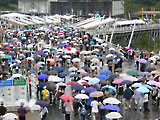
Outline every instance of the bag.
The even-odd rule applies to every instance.
[[[66,112],[65,107],[62,107],[62,113],[65,114],[66,114]]]
[[[84,106],[81,108],[81,112],[79,112],[83,115],[85,115],[87,112]]]

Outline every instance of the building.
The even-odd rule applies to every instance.
[[[79,15],[97,14],[103,15],[114,16],[124,14],[124,6],[123,8],[124,1],[122,0],[105,0],[105,2],[87,1],[81,0],[83,1],[69,1],[69,2],[66,0],[19,0],[18,3],[18,8],[19,12],[26,13],[43,13],[52,15],[57,14],[65,15],[67,14],[72,15],[70,14]]]

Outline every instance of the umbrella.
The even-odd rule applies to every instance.
[[[38,105],[42,107],[48,107],[49,103],[45,101],[38,101],[37,100],[36,105]]]
[[[9,73],[4,71],[0,71],[0,75],[8,75]]]
[[[116,111],[121,111],[119,107],[115,105],[106,105],[105,104],[104,109]]]
[[[21,65],[19,64],[14,64],[10,67],[17,68],[15,67],[21,68]]]
[[[94,77],[95,78],[91,78],[88,83],[89,85],[93,85],[97,84],[100,80],[98,78]]]
[[[137,87],[141,87],[143,85],[140,83],[135,83],[131,86],[136,88]]]
[[[103,71],[102,74],[107,75],[111,74],[112,72],[109,70],[105,70],[107,71]]]
[[[109,48],[110,51],[115,51],[115,48]]]
[[[94,58],[90,60],[92,61],[90,62],[95,63],[99,63],[100,62],[98,58]]]
[[[57,87],[62,86],[66,86],[66,84],[64,83],[60,83],[62,82],[58,83],[54,86],[59,86]]]
[[[57,66],[52,69],[58,71],[63,71],[64,70],[63,67],[62,67]]]
[[[145,72],[146,71],[150,72],[155,70],[157,69],[153,67],[148,67],[150,68],[146,68]]]
[[[100,81],[99,84],[106,85],[108,84],[109,86],[110,82],[110,81],[103,80],[105,81]]]
[[[50,71],[46,70],[41,70],[41,73],[44,74],[48,75],[48,72]]]
[[[154,89],[150,86],[146,84],[143,84],[142,87],[145,87],[151,90],[152,90]]]
[[[63,77],[68,76],[68,73],[66,72],[62,72],[58,74],[60,75],[59,76],[62,78],[65,78]]]
[[[149,91],[150,90],[145,87],[139,87],[137,90],[140,92],[144,93],[148,93]]]
[[[120,113],[116,112],[111,112],[107,114],[106,117],[108,119],[118,119],[122,117],[122,115]]]
[[[79,62],[82,61],[78,58],[75,58],[71,61],[74,62]]]
[[[103,92],[99,91],[95,91],[95,92],[90,93],[90,97],[99,97],[103,96]]]
[[[70,77],[78,77],[80,75],[78,74],[71,74]]]
[[[29,57],[25,59],[29,60],[34,61],[34,58],[30,57]]]
[[[128,70],[126,73],[129,75],[134,76],[138,76],[138,73],[134,70]]]
[[[29,70],[28,72],[32,74],[37,75],[37,72],[33,70]]]
[[[89,80],[88,81],[92,79],[93,78],[87,76],[82,78],[85,80]]]
[[[124,79],[125,80],[135,81],[139,80],[135,77],[130,76]]]
[[[89,99],[89,97],[85,94],[78,94],[74,97],[77,99]]]
[[[63,81],[60,77],[52,75],[51,74],[48,78],[48,81],[58,82]]]
[[[0,98],[0,103],[3,102],[4,103],[5,102],[3,98]]]
[[[109,78],[105,75],[98,75],[97,78],[101,80],[101,81],[106,80]]]
[[[156,86],[160,88],[160,82],[156,82],[155,85]]]
[[[120,104],[121,103],[118,99],[110,97],[108,98],[107,98],[103,100],[103,104],[107,104],[105,103],[110,104]]]
[[[80,69],[76,72],[80,72],[82,74],[87,74],[87,72],[85,70],[81,69]]]
[[[48,81],[46,86],[49,91],[51,91],[55,90],[56,87],[54,86],[56,85],[54,81]]]
[[[16,114],[12,113],[6,113],[3,117],[3,118],[12,119],[18,119],[18,116]]]
[[[119,74],[113,74],[111,75],[110,75],[108,79],[111,80],[112,80],[119,77]]]
[[[151,80],[146,83],[150,85],[155,85],[157,82],[153,80]]]
[[[16,77],[21,77],[22,75],[18,73],[17,74],[13,74],[13,76],[11,77],[18,78]]]
[[[117,79],[112,82],[112,83],[116,84],[120,84],[123,80],[124,79]]]
[[[147,62],[147,60],[143,59],[139,59],[138,62],[141,63],[146,64]]]
[[[49,77],[47,75],[43,74],[42,74],[38,76],[38,79],[47,79]]]
[[[47,73],[50,75],[57,75],[58,73],[58,71],[54,70],[50,71]]]
[[[160,71],[155,71],[157,70],[153,71],[152,70],[151,74],[160,74]]]
[[[120,73],[124,70],[122,68],[118,68],[114,70],[116,71],[114,72],[120,72]]]
[[[79,70],[75,67],[72,67],[67,70],[71,72],[73,71],[75,71]]]
[[[116,91],[116,88],[112,87],[114,86],[107,85],[101,88],[103,89],[107,89],[107,88],[112,91]]]
[[[97,91],[96,89],[92,87],[89,87],[84,89],[85,93],[91,93]]]
[[[76,85],[72,85],[71,88],[71,89],[78,90],[83,90],[85,88],[83,86],[79,84],[74,84]]]
[[[146,72],[141,72],[143,73],[139,73],[138,76],[143,76],[148,75],[152,75],[152,73]]]
[[[65,94],[59,97],[59,98],[65,101],[70,100],[74,100],[74,99],[71,95]]]
[[[78,82],[72,81],[70,82],[68,82],[67,85],[73,85],[78,84]]]
[[[128,84],[126,85],[131,84],[134,82],[127,80],[125,80],[120,83],[124,84]]]

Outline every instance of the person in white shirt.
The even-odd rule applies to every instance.
[[[147,112],[145,111],[149,112],[148,105],[148,93],[144,93],[144,99],[143,97],[144,105],[144,112]]]
[[[92,116],[92,120],[96,120],[96,116],[98,116],[99,109],[98,108],[99,104],[96,97],[95,99],[94,97],[94,101],[91,102],[92,111],[91,109]]]
[[[47,107],[41,107],[40,114],[41,112],[41,120],[46,120],[47,118],[48,111]]]

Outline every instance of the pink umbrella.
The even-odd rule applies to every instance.
[[[123,80],[124,79],[117,79],[112,82],[112,83],[116,84],[120,84]]]
[[[125,49],[129,49],[131,47],[126,46]]]
[[[83,74],[87,74],[87,72],[83,69],[79,69],[81,70],[76,71],[82,73]]]
[[[150,85],[155,85],[157,82],[153,80],[151,80],[146,83]]]
[[[126,80],[135,81],[139,80],[135,77],[130,76],[126,78],[123,78]]]
[[[160,88],[160,82],[158,82],[154,85]]]
[[[133,49],[129,49],[128,52],[131,51],[135,51]]]
[[[70,100],[74,100],[74,99],[71,95],[65,94],[59,97],[59,98],[65,101]]]

